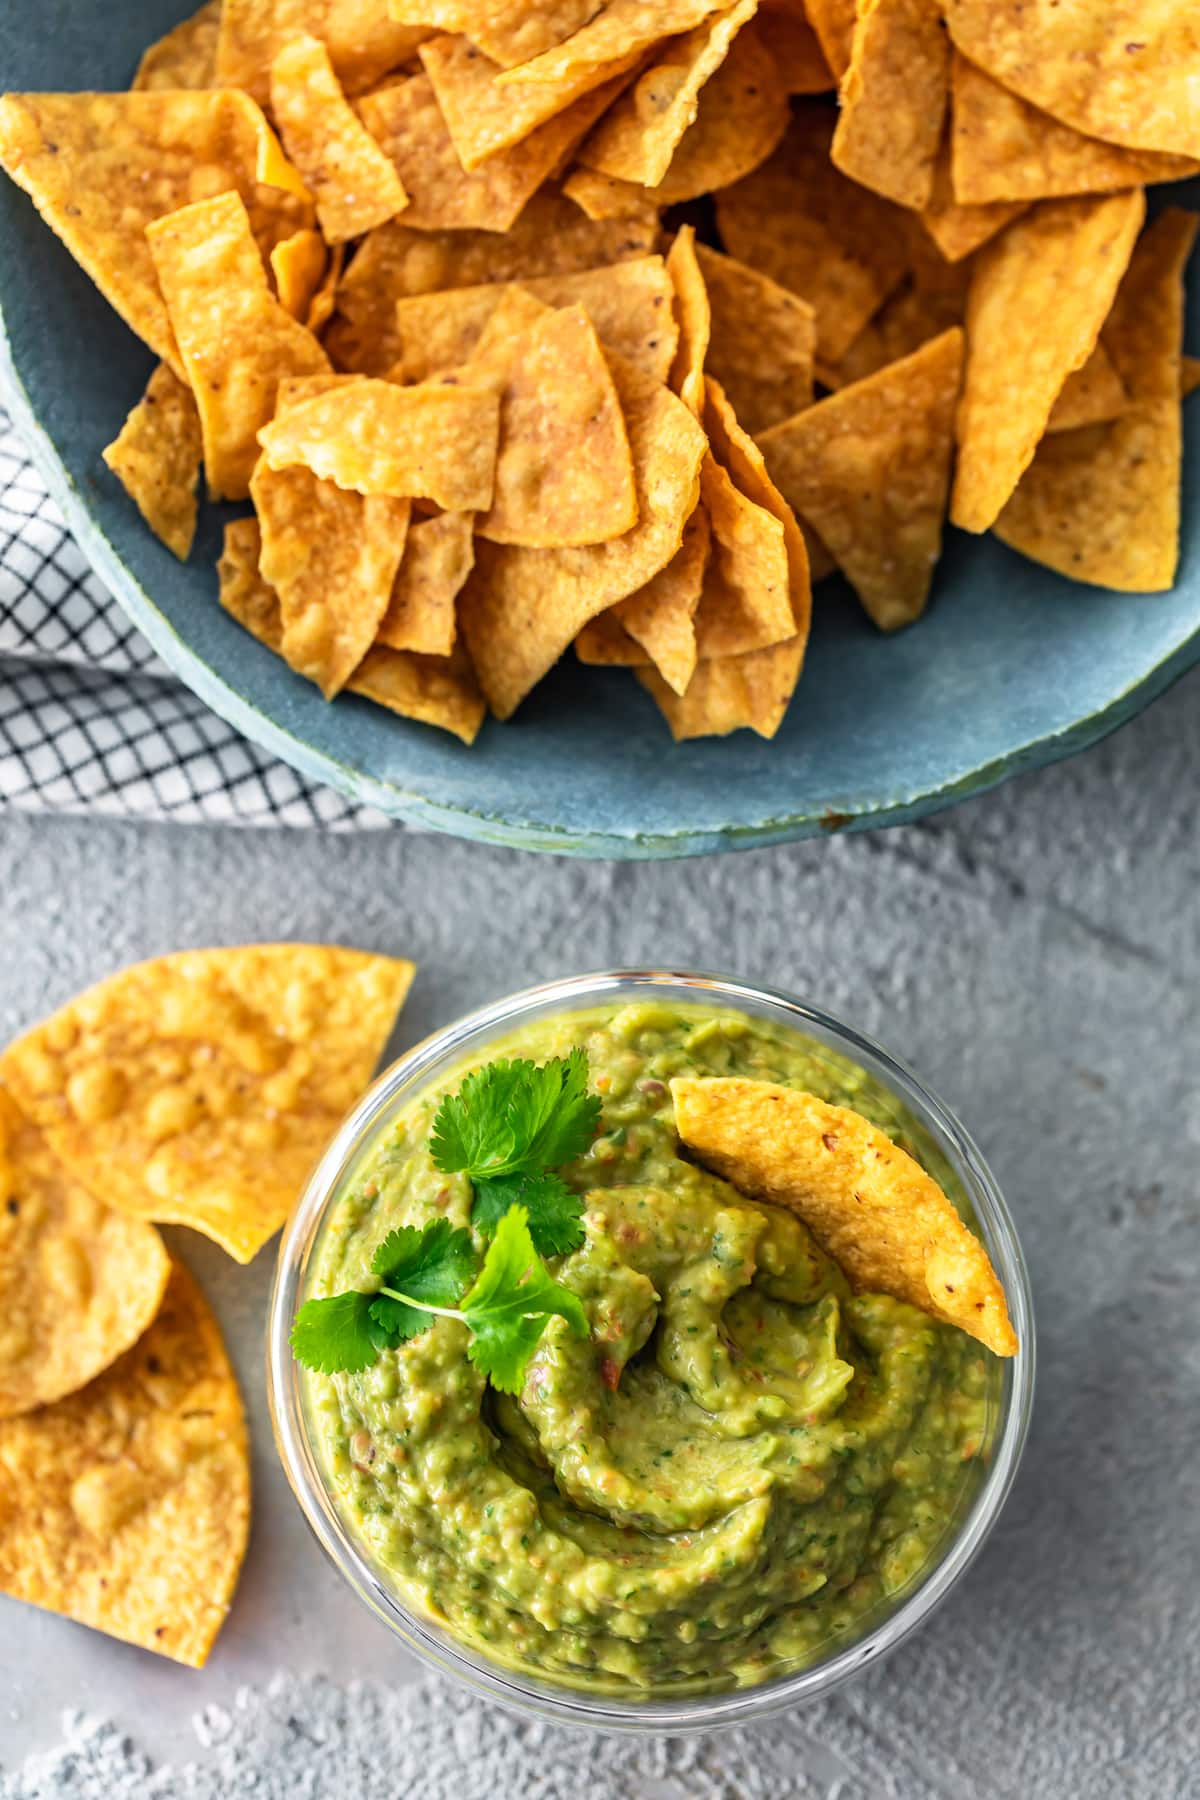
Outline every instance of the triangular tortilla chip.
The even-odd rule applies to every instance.
[[[411,525],[403,557],[377,637],[378,644],[394,650],[449,657],[457,638],[456,600],[474,562],[473,514],[445,512]]]
[[[1055,402],[1045,428],[1048,433],[1109,421],[1124,411],[1127,399],[1124,387],[1102,339],[1096,345],[1085,363],[1068,377]]]
[[[171,1266],[156,1228],[106,1208],[66,1172],[37,1130],[0,1082],[0,1419],[52,1402],[86,1385],[136,1341],[157,1313]]]
[[[401,23],[389,16],[388,0],[223,0],[217,46],[217,70],[222,83],[245,90],[264,106],[269,98],[270,69],[275,57],[289,40],[307,33],[322,39],[337,77],[347,94],[361,94],[389,71],[408,61],[430,33],[429,25]]]
[[[107,1203],[135,1217],[190,1225],[208,1234],[239,1261],[248,1261],[285,1219],[318,1153],[371,1076],[413,975],[412,963],[332,946],[276,944],[180,953],[133,966],[86,991],[3,1053],[0,1071],[22,1111],[37,1125],[68,1170]]]
[[[199,91],[217,86],[216,64],[217,44],[223,0],[205,0],[205,4],[147,49],[141,57],[131,88],[135,91],[194,89]]]
[[[191,202],[200,183],[205,193],[238,192],[245,201],[258,239],[274,241],[312,219],[296,218],[296,204],[306,198],[302,182],[283,154],[260,111],[244,93],[170,91],[121,94],[10,94],[0,98],[0,165],[32,197],[38,211],[127,324],[183,379],[185,372],[142,228]]]
[[[696,245],[696,254],[706,289],[712,319],[705,366],[725,391],[743,428],[752,436],[802,410],[812,402],[816,322],[813,307],[765,275],[700,243]]]
[[[958,200],[965,203],[1023,202],[1088,193],[1112,192],[1144,184],[1185,178],[1200,172],[1200,161],[1133,149],[1082,134],[1032,105],[957,53],[953,57],[951,150],[953,187]]]
[[[1032,458],[1056,400],[1069,374],[1083,365],[1093,349],[1131,255],[1146,210],[1141,189],[1114,196],[1047,201],[1036,205],[979,254],[972,274],[966,314],[967,354],[957,426],[958,456],[951,505],[951,520],[963,529],[980,532],[992,525]]]
[[[300,36],[285,43],[272,64],[270,82],[271,106],[284,146],[312,193],[324,238],[330,245],[345,242],[379,226],[406,207],[409,199],[396,169],[349,104],[334,73],[324,44],[312,36]]]
[[[920,210],[929,205],[949,95],[949,45],[942,22],[940,0],[865,0],[858,8],[849,64],[840,84],[838,121],[832,144],[833,161],[847,176],[904,206]]]
[[[704,370],[710,335],[711,317],[705,282],[698,259],[694,227],[685,223],[677,233],[666,261],[666,267],[674,288],[675,311],[679,326],[679,342],[669,375],[669,385],[698,418],[702,413],[704,404]]]
[[[200,418],[191,389],[164,363],[157,364],[142,398],[130,412],[117,438],[103,450],[103,459],[137,505],[148,526],[177,557],[186,561],[193,541],[197,514],[196,488],[202,460],[202,436]]]
[[[950,261],[960,261],[986,242],[1025,210],[1025,202],[999,202],[983,205],[966,204],[957,199],[952,182],[949,139],[944,142],[935,167],[932,198],[920,215],[921,224],[942,255]]]
[[[789,95],[810,95],[833,90],[837,84],[802,0],[763,0],[760,10],[760,23],[765,32],[782,82]]]
[[[158,1316],[133,1348],[80,1392],[0,1425],[0,1591],[194,1668],[202,1667],[231,1604],[246,1547],[250,1517],[250,1455],[240,1394],[215,1320],[191,1277],[176,1263]]]
[[[941,543],[953,447],[954,414],[963,357],[963,332],[956,327],[908,357],[841,391],[761,436],[760,445],[774,479],[798,513],[810,520],[876,624],[886,631],[911,622],[924,610]]]
[[[257,433],[273,413],[277,386],[283,378],[326,372],[329,362],[317,339],[273,297],[244,205],[235,192],[183,208],[149,225],[146,235],[179,350],[199,410],[207,484],[211,498],[245,499],[257,455]]]
[[[743,1078],[676,1078],[670,1083],[679,1138],[701,1161],[748,1196],[795,1211],[858,1291],[888,1293],[969,1334],[1001,1357],[1018,1352],[1003,1289],[982,1243],[967,1228],[935,1180],[885,1133],[854,1110],[830,1104],[803,1090]]]
[[[1138,243],[1104,331],[1104,342],[1129,397],[1124,413],[1110,423],[1047,437],[994,527],[997,536],[1017,550],[1073,579],[1130,592],[1162,591],[1172,587],[1178,556],[1182,438],[1180,401],[1183,274],[1197,231],[1197,216],[1173,209],[1159,215]]]
[[[1085,0],[1067,5],[1029,5],[1023,0],[946,0],[945,19],[955,46],[971,61],[1030,102],[1083,133],[1137,149],[1200,156],[1200,109],[1195,98],[1200,69],[1200,45],[1194,0],[1159,0],[1151,6],[1132,0]]]
[[[460,623],[490,706],[499,717],[508,717],[537,681],[551,668],[587,620],[646,584],[674,556],[697,497],[700,463],[706,446],[703,431],[687,408],[664,387],[612,354],[609,359],[624,415],[634,467],[639,515],[633,530],[610,542],[577,549],[538,551],[479,542],[476,564],[459,599]]]
[[[751,173],[771,155],[787,132],[790,116],[787,92],[766,39],[753,19],[737,34],[725,58],[700,93],[697,116],[680,141],[664,176],[654,188],[645,190],[663,205],[680,204],[727,186]]]

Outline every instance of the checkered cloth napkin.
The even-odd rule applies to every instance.
[[[176,820],[338,829],[385,826],[390,820],[302,777],[242,737],[178,682],[90,570],[26,453],[8,415],[0,404],[0,807]]]

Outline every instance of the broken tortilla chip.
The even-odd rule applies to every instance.
[[[950,48],[942,23],[940,0],[864,0],[858,9],[849,65],[840,84],[838,121],[832,142],[832,160],[846,175],[897,203],[920,211],[930,203],[948,101]]]
[[[386,648],[437,656],[450,656],[457,638],[456,600],[474,562],[473,514],[444,512],[433,517],[419,520],[410,527],[403,557],[376,640]]]
[[[1030,462],[1067,376],[1087,362],[1131,255],[1145,212],[1144,193],[1138,188],[1119,195],[1039,202],[979,254],[972,274],[966,314],[967,351],[957,428],[958,453],[950,516],[958,527],[979,533],[992,525]]]
[[[1193,0],[1159,0],[1152,6],[1141,0],[1086,0],[1085,4],[1028,6],[1021,0],[945,0],[945,18],[952,40],[965,57],[1023,98],[1084,134],[1133,148],[1200,157],[1200,112],[1196,97],[1200,71],[1200,24]]]
[[[1054,404],[1045,428],[1047,433],[1078,428],[1111,420],[1124,411],[1127,398],[1124,387],[1104,343],[1100,339],[1084,364],[1069,375]]]
[[[132,1348],[85,1388],[38,1410],[0,1423],[0,1591],[194,1668],[202,1667],[231,1605],[247,1543],[250,1515],[249,1451],[242,1402],[217,1323],[190,1275],[175,1263],[158,1316]]]
[[[810,521],[856,591],[869,615],[883,631],[910,623],[924,611],[941,543],[954,439],[954,417],[963,359],[963,332],[956,327],[905,358],[842,390],[762,435],[758,442],[774,479],[797,513]]]
[[[196,489],[202,460],[202,438],[200,418],[192,392],[165,363],[157,364],[143,396],[129,414],[117,438],[101,452],[106,465],[116,475],[155,535],[181,560],[187,560],[193,542],[197,513]]]
[[[217,85],[216,58],[222,0],[207,0],[200,8],[148,48],[141,57],[131,87],[134,91],[210,89]]]
[[[1197,216],[1170,208],[1155,219],[1138,242],[1105,327],[1103,340],[1128,395],[1125,411],[1110,423],[1047,436],[994,527],[997,537],[1022,553],[1073,579],[1127,592],[1159,592],[1172,586],[1178,557],[1182,439],[1180,400],[1184,270],[1197,233]]]
[[[285,1219],[318,1153],[371,1076],[415,971],[406,961],[330,946],[280,944],[185,952],[129,967],[78,996],[0,1056],[0,1077],[70,1173],[114,1207],[137,1218],[189,1225],[208,1234],[239,1262],[248,1262]]]
[[[816,325],[813,307],[765,275],[700,243],[695,252],[705,284],[711,315],[711,331],[705,363],[710,373],[719,381],[745,430],[752,436],[806,408],[812,402]]]
[[[158,1311],[170,1270],[168,1254],[155,1227],[106,1208],[69,1175],[0,1082],[0,1420],[55,1401],[85,1386],[139,1338]]]
[[[698,258],[694,227],[685,223],[677,232],[666,260],[666,268],[674,288],[675,310],[679,326],[679,341],[669,376],[669,385],[698,418],[702,413],[704,404],[704,369],[709,340],[711,319],[705,281]]]
[[[1019,1346],[1009,1318],[1004,1292],[983,1244],[970,1232],[939,1185],[910,1155],[861,1114],[798,1089],[744,1078],[676,1078],[670,1084],[679,1138],[698,1159],[751,1198],[787,1208],[803,1220],[824,1250],[840,1265],[856,1291],[887,1293],[974,1337],[999,1356],[1014,1356]]]
[[[287,42],[272,63],[270,83],[272,112],[289,156],[311,189],[324,238],[330,244],[342,243],[375,228],[408,206],[408,196],[391,160],[385,155],[348,102],[333,71],[325,45],[315,38],[303,35]]]
[[[146,235],[180,355],[198,405],[208,488],[211,498],[245,499],[257,454],[256,432],[272,415],[278,382],[285,377],[328,371],[328,360],[316,338],[273,297],[244,205],[237,193],[226,193],[181,209],[148,225]]]
[[[683,403],[661,385],[613,354],[609,361],[625,420],[634,468],[638,507],[637,525],[618,539],[584,548],[543,551],[480,542],[475,567],[459,598],[460,624],[491,708],[501,718],[509,716],[535,683],[555,664],[588,619],[645,585],[679,550],[684,524],[694,508],[705,439],[700,426]]]
[[[766,41],[753,19],[737,34],[724,60],[700,93],[697,116],[681,140],[662,179],[651,191],[662,205],[683,203],[724,187],[749,174],[769,157],[786,133],[790,117],[787,92]]]

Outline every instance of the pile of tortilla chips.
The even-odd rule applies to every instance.
[[[0,1590],[191,1666],[202,1666],[229,1608],[246,1548],[250,1513],[249,1453],[241,1396],[215,1320],[189,1274],[164,1244],[154,1221],[193,1226],[245,1263],[286,1218],[310,1166],[375,1067],[414,971],[408,962],[333,947],[285,944],[183,953],[132,967],[86,991],[0,1055]]]
[[[679,739],[747,727],[774,735],[803,668],[813,581],[839,568],[880,629],[911,623],[927,605],[947,517],[1080,580],[1141,592],[1171,586],[1178,550],[1183,272],[1193,221],[1176,212],[1146,229],[1144,187],[1200,172],[1200,34],[1193,0],[1103,0],[1053,9],[1006,0],[387,0],[210,0],[144,55],[129,94],[11,95],[0,102],[0,159],[159,362],[104,459],[167,546],[190,554],[202,467],[209,496],[254,503],[226,532],[219,602],[329,700],[344,690],[472,741],[487,711],[506,719],[571,645],[586,663],[631,665]]]

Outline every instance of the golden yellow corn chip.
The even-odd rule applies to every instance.
[[[664,178],[680,140],[698,116],[700,91],[724,61],[734,37],[756,12],[759,0],[735,0],[734,4],[706,18],[692,30],[667,41],[644,72],[638,74],[595,127],[580,152],[581,163],[614,178],[653,188]]]
[[[133,966],[86,991],[17,1042],[0,1057],[0,1072],[23,1112],[37,1125],[69,1172],[114,1207],[135,1217],[188,1225],[205,1232],[239,1261],[247,1262],[285,1219],[313,1162],[375,1068],[414,971],[408,962],[330,946],[279,944],[180,953]]]
[[[197,512],[196,487],[202,459],[202,439],[200,418],[191,389],[177,377],[166,363],[158,364],[141,399],[128,416],[118,437],[102,451],[104,460],[134,500],[149,527],[177,557],[186,561],[193,541]]]
[[[966,307],[967,354],[957,428],[958,454],[950,516],[962,529],[985,531],[995,520],[1031,460],[1065,379],[1089,357],[1129,260],[1144,216],[1144,196],[1137,189],[1113,196],[1040,202],[981,252],[974,266]]]
[[[1197,85],[1200,81],[1200,19],[1193,0],[1076,0],[1073,5],[1025,5],[1022,0],[946,0],[945,17],[954,44],[965,56],[1022,97],[1081,132],[1133,148],[1200,157],[1200,108],[1197,104]]]
[[[1116,191],[1139,185],[1188,177],[1200,172],[1196,159],[1130,149],[1083,134],[1028,103],[957,53],[952,64],[952,175],[955,198],[965,203],[1020,202],[1088,193]]]
[[[474,562],[473,516],[465,513],[446,512],[415,522],[410,528],[404,554],[376,640],[383,647],[435,656],[450,656],[457,638],[456,600]]]
[[[685,523],[694,508],[705,439],[697,420],[673,394],[620,357],[609,358],[627,429],[636,482],[639,519],[630,532],[607,543],[575,549],[539,551],[480,542],[476,564],[460,596],[459,622],[491,709],[506,718],[562,654],[588,619],[646,584],[678,551]]]
[[[700,243],[695,250],[706,288],[711,312],[711,332],[705,364],[726,393],[743,428],[752,435],[800,411],[812,402],[816,321],[812,307],[767,276]]]
[[[704,406],[704,371],[710,333],[711,317],[705,282],[698,259],[694,227],[684,224],[677,233],[666,261],[666,267],[674,288],[676,314],[679,326],[679,341],[669,376],[669,385],[699,418]]]
[[[1161,591],[1172,586],[1178,554],[1182,438],[1180,405],[1183,272],[1196,235],[1197,216],[1173,209],[1158,216],[1137,245],[1104,330],[1104,342],[1128,395],[1125,411],[1110,423],[1047,437],[994,528],[998,537],[1029,557],[1075,579],[1129,592]]]
[[[949,45],[941,20],[940,0],[861,0],[852,43],[851,60],[841,83],[839,119],[832,143],[832,159],[847,176],[904,206],[920,210],[929,205],[949,94]]]
[[[828,1103],[805,1091],[744,1078],[676,1078],[670,1083],[680,1139],[703,1162],[750,1197],[790,1209],[802,1219],[825,1250],[841,1265],[857,1292],[886,1292],[971,1335],[1001,1357],[1018,1350],[1003,1291],[983,1244],[969,1231],[938,1184],[911,1156],[859,1113]]]
[[[830,69],[839,81],[849,67],[856,16],[856,0],[804,0],[804,8]]]
[[[593,17],[564,41],[516,67],[501,72],[498,85],[520,88],[528,84],[553,86],[622,59],[642,54],[665,38],[688,32],[721,8],[724,0],[610,0]]]
[[[469,660],[458,644],[450,656],[411,655],[376,645],[370,650],[348,684],[348,690],[402,716],[447,730],[469,745],[476,735],[487,710]],[[282,633],[277,596],[261,577],[258,565],[260,538],[256,519],[236,519],[226,526],[224,551],[219,564],[221,605],[249,632],[277,654],[281,651]]]
[[[589,666],[614,666],[627,667],[648,666],[652,660],[647,653],[627,632],[616,616],[616,608],[610,608],[583,626],[573,642],[578,661]],[[694,667],[694,631],[691,635],[690,666]],[[665,569],[656,580],[667,574]]]
[[[704,459],[701,472],[701,497],[712,530],[712,550],[695,619],[696,648],[701,659],[739,655],[786,640],[794,635],[789,564],[783,524],[770,510],[745,496],[711,452]]]
[[[250,1514],[249,1452],[240,1394],[215,1320],[190,1276],[176,1263],[158,1316],[133,1348],[80,1392],[0,1425],[0,1591],[192,1667],[202,1667],[231,1604],[247,1542]]]
[[[291,316],[305,324],[309,322],[315,297],[322,284],[327,268],[327,252],[321,232],[311,229],[304,229],[279,242],[270,252],[269,263],[278,299]]]
[[[0,1420],[58,1400],[87,1384],[135,1342],[157,1314],[171,1266],[156,1228],[106,1208],[70,1176],[0,1082]]]
[[[433,24],[441,31],[465,34],[478,49],[501,66],[511,67],[528,61],[570,37],[600,11],[605,0],[389,0],[393,17],[400,20]]]
[[[326,371],[330,365],[318,342],[270,293],[265,270],[251,233],[246,209],[236,193],[226,193],[168,215],[147,227],[147,239],[180,354],[199,409],[207,484],[212,498],[245,499],[257,454],[256,433],[273,412],[277,385],[283,377]]]
[[[448,291],[517,280],[536,289],[536,276],[565,275],[646,255],[657,239],[657,223],[622,220],[593,222],[552,187],[535,194],[508,233],[465,231],[432,232],[412,230],[396,219],[368,235],[355,254],[337,293],[336,311],[324,340],[338,366],[382,375],[402,354],[395,337],[396,302],[411,295],[432,294],[448,298]],[[662,309],[669,316],[669,297]]]
[[[935,165],[932,198],[920,215],[922,225],[943,256],[954,262],[966,257],[1026,210],[1026,202],[997,202],[979,205],[961,202],[956,197],[952,180],[949,143],[947,139]]]
[[[787,92],[768,45],[754,20],[737,34],[725,59],[701,92],[697,117],[681,139],[665,175],[652,192],[662,205],[686,202],[742,179],[765,161],[778,146],[788,127],[790,116]]]
[[[153,44],[142,55],[131,88],[136,91],[163,89],[210,89],[217,85],[216,57],[222,0],[205,0],[198,10]]]
[[[910,277],[895,290],[837,364],[819,363],[817,377],[828,388],[837,389],[859,380],[900,359],[964,320],[971,265],[966,261],[944,263],[931,244],[930,251],[935,263],[924,257]]]
[[[759,442],[771,474],[796,511],[812,523],[877,625],[887,631],[913,621],[924,609],[941,543],[953,447],[954,417],[963,357],[963,332],[956,327],[913,354],[848,387],[762,435]]]
[[[695,622],[711,551],[712,535],[707,513],[702,503],[696,506],[684,527],[681,545],[669,563],[647,584],[615,605],[602,619],[611,619],[633,644],[638,654],[631,661],[651,661],[671,690],[683,694],[694,673],[698,654]]]
[[[359,493],[428,498],[447,510],[485,510],[491,504],[498,435],[499,401],[493,392],[432,382],[404,388],[382,380],[364,378],[340,384],[291,408],[262,428],[259,438],[267,464],[272,470],[302,465],[318,476]]]
[[[325,43],[337,79],[347,94],[363,93],[390,70],[406,62],[430,33],[429,27],[396,22],[389,16],[387,0],[223,0],[217,46],[217,72],[221,83],[243,89],[263,105],[270,99],[270,68],[278,52],[292,39],[309,34]]]
[[[781,80],[789,95],[807,95],[831,91],[837,84],[808,16],[802,0],[763,0],[759,15],[762,31],[768,43]]]
[[[1181,384],[1181,394],[1184,399],[1200,387],[1200,358],[1186,355],[1182,359]]]
[[[562,184],[562,190],[591,220],[633,220],[653,225],[657,220],[659,202],[655,193],[636,184],[618,181],[589,169],[580,167],[572,171]]]
[[[287,152],[312,190],[324,238],[331,244],[344,242],[381,224],[406,207],[409,199],[395,168],[353,110],[338,83],[324,46],[317,38],[302,36],[289,41],[279,52],[271,68],[271,107]]]
[[[906,213],[843,176],[828,159],[833,117],[824,107],[809,105],[799,110],[784,141],[764,165],[716,197],[718,224],[725,247],[734,256],[807,301],[815,311],[819,355],[836,362],[903,276],[909,260]]]
[[[182,378],[185,374],[143,231],[153,221],[203,197],[230,191],[241,193],[255,224],[262,200],[286,203],[305,194],[302,182],[285,158],[260,111],[244,93],[170,91],[126,93],[9,95],[0,98],[0,164],[32,198],[39,212],[123,319]],[[274,206],[280,235],[285,236],[305,219],[285,224],[286,207]]]
[[[583,68],[559,82],[531,84],[515,88],[498,85],[501,68],[464,37],[441,36],[422,46],[419,57],[432,83],[447,129],[465,171],[475,170],[489,158],[511,148],[553,122],[556,130],[566,130],[569,142],[577,141],[618,93],[628,72],[637,64],[636,54],[605,65]],[[572,114],[568,128],[563,119],[568,110]]]
[[[324,274],[311,299],[305,322],[312,333],[320,335],[332,316],[337,290],[341,279],[345,258],[345,246],[339,245],[333,247],[329,253]]]
[[[1054,404],[1045,428],[1047,433],[1078,428],[1111,420],[1124,411],[1127,399],[1124,386],[1101,338],[1084,364],[1069,375]]]

